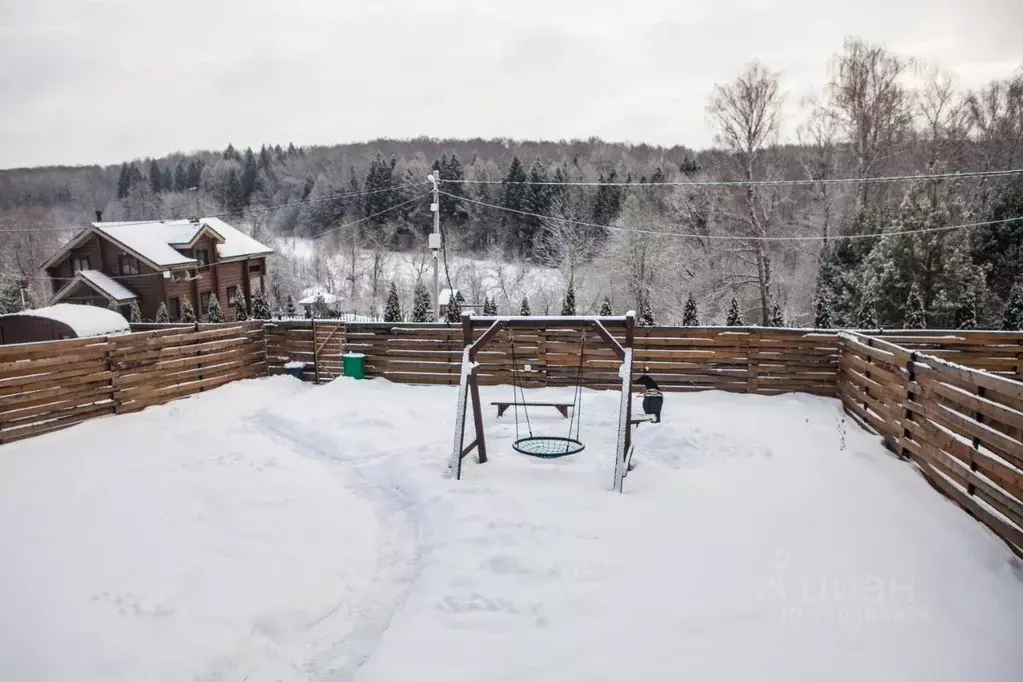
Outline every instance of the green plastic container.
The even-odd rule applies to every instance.
[[[303,374],[305,363],[299,362],[289,362],[284,365],[284,372],[289,375],[301,380],[303,379]]]
[[[365,355],[361,353],[346,353],[343,357],[343,372],[344,376],[359,380],[364,379],[365,373]]]

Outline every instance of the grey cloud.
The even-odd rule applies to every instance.
[[[601,137],[701,147],[712,141],[703,110],[710,90],[755,57],[783,73],[793,115],[800,96],[823,86],[829,60],[848,34],[858,35],[896,49],[919,50],[917,56],[959,73],[963,85],[974,86],[991,77],[1010,75],[1013,65],[1023,63],[1023,46],[1015,36],[1023,22],[1023,4],[1017,0],[866,0],[841,6],[816,0],[630,0],[526,0],[486,3],[469,0],[319,0],[306,2],[181,0],[175,3],[8,0],[0,20],[0,167],[48,163],[116,162],[126,158],[235,143],[244,146],[269,141],[316,143],[390,136]]]

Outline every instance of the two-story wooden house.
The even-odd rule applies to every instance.
[[[252,295],[266,292],[266,258],[272,250],[216,217],[187,220],[121,222],[95,222],[77,235],[43,264],[55,292],[49,303],[66,302],[108,306],[110,301],[115,301],[126,315],[132,301],[137,301],[144,319],[153,320],[161,303],[165,303],[172,321],[180,319],[182,304],[187,298],[200,319],[207,314],[211,297],[216,297],[227,315],[240,296],[251,314]]]

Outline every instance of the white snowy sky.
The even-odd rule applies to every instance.
[[[824,84],[829,60],[847,35],[856,35],[952,70],[966,87],[1011,74],[1023,61],[1023,0],[676,0],[174,0],[0,0],[0,168],[53,163],[117,162],[130,157],[265,142],[311,144],[413,136],[548,138],[590,137],[703,147],[712,141],[704,107],[713,84],[730,79],[747,61],[757,58],[784,75],[792,115],[801,97]]]

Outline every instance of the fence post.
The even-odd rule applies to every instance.
[[[314,383],[319,385],[320,379],[320,373],[319,368],[316,329],[316,322],[314,317],[311,320],[312,341],[313,351],[314,377]]]
[[[262,355],[264,366],[263,376],[269,376],[270,373],[269,360],[267,332],[268,325],[267,321],[261,320],[260,331],[260,341],[262,348]]]
[[[905,442],[912,434],[906,425],[907,422],[913,421],[913,414],[908,405],[909,401],[915,401],[916,397],[916,393],[911,389],[911,384],[915,383],[916,379],[915,372],[915,365],[918,355],[917,351],[912,351],[906,365],[906,379],[905,383],[906,395],[904,399],[906,403],[903,410],[903,415],[902,436],[899,442],[898,456],[902,459],[910,458],[906,452]]]
[[[975,436],[972,440],[973,452],[979,451],[981,440]],[[978,410],[974,412],[974,419],[980,424],[984,424],[984,416]],[[977,463],[971,453],[970,464],[970,468],[971,472],[975,472],[979,469]],[[970,496],[975,495],[975,486],[971,479],[967,486],[967,491]],[[976,386],[977,397],[983,399],[985,395],[985,390],[983,386]]]
[[[1017,360],[1016,371],[1016,379],[1021,382],[1023,382],[1023,337],[1021,337],[1018,342],[1020,349],[1016,356]]]
[[[867,379],[871,379],[871,375],[869,367],[873,364],[874,360],[870,355],[866,355],[864,361],[867,366],[864,370],[864,377]],[[863,408],[865,413],[870,413],[869,404],[866,399],[870,394],[869,388],[866,384],[863,388],[864,397]],[[868,336],[866,346],[873,348],[874,346],[874,342],[873,338]]]
[[[105,362],[107,371],[111,374],[110,381],[110,398],[113,405],[115,415],[120,413],[120,407],[117,392],[117,374],[112,357],[112,351],[108,348],[105,352]],[[110,337],[106,336],[103,341],[108,344],[110,343]]]
[[[759,394],[759,351],[761,339],[759,330],[755,336],[752,332],[746,337],[747,355],[747,385],[746,383],[747,394]]]
[[[197,369],[201,370],[203,367],[202,354],[201,350],[196,350],[195,355],[199,360],[197,365]],[[197,320],[194,324],[194,333],[197,334],[200,332],[200,324]],[[198,379],[201,383],[204,379],[204,374],[200,372]],[[197,339],[193,340],[193,344],[199,345],[200,341]],[[204,392],[204,387],[200,385],[199,392]]]
[[[547,357],[547,341],[549,330],[545,329],[537,329],[537,355],[536,368],[538,375],[542,380],[542,386],[547,387],[551,383],[549,379],[550,369]],[[582,335],[582,330],[579,334]]]

